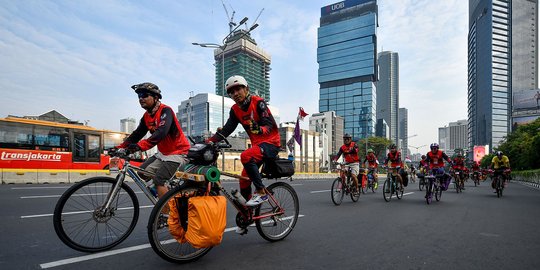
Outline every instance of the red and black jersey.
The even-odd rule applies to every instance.
[[[248,101],[246,102],[247,106],[240,106],[237,104],[233,105],[230,112],[229,118],[221,131],[222,136],[228,137],[236,128],[240,124],[243,126],[249,137],[253,145],[259,145],[262,143],[268,143],[280,147],[280,137],[277,125],[265,101],[261,97],[250,95]],[[260,132],[256,134],[252,132],[250,125],[255,124],[260,128]],[[220,141],[222,137],[216,134],[209,140],[214,141]]]
[[[373,168],[377,168],[378,167],[378,163],[377,158],[373,153],[369,153],[365,158],[363,163],[368,162],[368,166]]]
[[[403,167],[400,150],[393,153],[391,152],[388,153],[384,163],[386,165],[389,161],[391,167]]]
[[[466,170],[464,160],[460,158],[454,158],[453,163],[453,164],[452,168],[456,170],[461,170],[465,171]]]
[[[350,142],[347,146],[347,144],[342,145],[339,150],[335,158],[337,160],[343,153],[343,156],[345,160],[345,162],[350,163],[358,163],[360,160],[358,154],[359,150],[357,144],[354,142]]]
[[[160,106],[156,112],[152,116],[146,111],[137,128],[122,144],[117,147],[124,148],[133,143],[137,143],[141,150],[145,151],[157,145],[159,152],[165,155],[187,154],[190,147],[190,145],[181,128],[176,116],[171,108],[161,103]],[[152,133],[149,138],[141,140],[148,132]]]
[[[449,163],[451,163],[450,159],[443,151],[439,150],[436,151],[438,152],[432,153],[434,152],[430,151],[426,154],[426,162],[428,162],[431,169],[444,167],[444,160],[445,160]]]

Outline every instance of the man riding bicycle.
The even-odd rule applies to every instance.
[[[145,151],[150,149],[157,145],[158,151],[156,154],[146,160],[140,167],[155,174],[153,181],[156,187],[158,198],[161,198],[169,189],[164,185],[166,181],[172,177],[179,167],[189,162],[187,155],[190,145],[182,130],[175,114],[172,108],[160,102],[162,97],[160,89],[153,83],[146,82],[130,87],[137,93],[139,102],[142,108],[146,110],[137,128],[126,138],[124,142],[115,148],[127,148],[130,152]],[[142,139],[149,131],[151,135],[146,139]]]
[[[365,158],[361,165],[362,165],[362,168],[365,168],[365,164],[366,162],[368,163],[367,167],[368,171],[372,171],[373,175],[374,183],[374,188],[377,189],[378,185],[378,174],[377,176],[378,170],[377,172],[379,163],[377,158],[374,153],[373,149],[368,149],[368,153]]]
[[[217,142],[222,140],[222,136],[227,137],[233,132],[240,123],[243,126],[251,141],[252,147],[245,150],[240,156],[241,161],[243,168],[241,175],[245,177],[249,177],[249,180],[239,180],[241,195],[248,200],[245,205],[250,206],[258,205],[269,199],[258,168],[263,164],[263,159],[272,159],[277,156],[280,148],[280,137],[277,125],[271,112],[263,98],[250,94],[250,89],[248,84],[244,77],[237,75],[228,78],[225,85],[227,93],[235,102],[230,111],[229,118],[222,129],[218,129],[219,134],[217,133],[208,140],[212,142]],[[256,189],[255,193],[252,194],[251,185],[252,181]],[[236,232],[243,234],[243,232]]]
[[[397,179],[400,184],[400,190],[403,190],[403,174],[406,178],[406,176],[403,169],[403,164],[400,151],[397,151],[397,147],[395,144],[391,144],[389,147],[390,152],[388,153],[386,158],[384,162],[384,167],[388,166],[389,161],[390,163],[390,167],[392,168],[396,168],[397,170]]]
[[[454,179],[460,181],[460,183],[462,187],[463,190],[465,190],[464,183],[463,183],[465,175],[466,171],[467,173],[467,169],[465,166],[465,161],[462,154],[458,153],[460,154],[457,154],[456,158],[453,159],[453,163],[452,168],[454,171],[461,171],[462,174],[459,179]]]
[[[509,159],[505,154],[504,156],[502,151],[497,151],[495,156],[493,158],[491,163],[491,167],[494,171],[494,172],[491,185],[494,190],[495,188],[495,182],[496,176],[500,176],[504,178],[505,183],[508,178],[507,176],[510,171],[510,164]]]
[[[354,192],[359,192],[359,187],[357,175],[359,174],[360,160],[358,155],[359,151],[358,145],[352,141],[352,136],[346,133],[343,137],[344,143],[340,148],[333,160],[334,162],[337,161],[342,154],[347,166],[351,168],[351,177],[353,180],[355,188],[356,188]]]
[[[448,188],[450,181],[450,177],[444,170],[444,161],[447,161],[452,166],[452,162],[448,156],[441,150],[439,150],[439,143],[432,143],[430,146],[431,151],[426,154],[426,161],[429,165],[429,167],[435,175],[438,174],[444,174],[443,178],[444,182],[443,190],[446,190]]]

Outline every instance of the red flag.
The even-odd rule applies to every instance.
[[[307,112],[306,114],[302,107],[299,107],[299,111],[298,118],[299,119],[303,121],[305,116],[309,115]]]

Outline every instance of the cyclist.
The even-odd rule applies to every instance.
[[[454,179],[460,181],[460,183],[462,187],[463,190],[465,190],[463,180],[464,182],[465,173],[467,172],[467,168],[465,166],[465,162],[462,154],[458,153],[460,154],[457,154],[456,158],[453,159],[453,163],[452,168],[454,171],[461,171],[462,175],[461,174],[460,179]]]
[[[426,154],[426,161],[429,165],[429,169],[430,168],[434,174],[444,174],[444,179],[443,177],[444,183],[443,190],[446,190],[448,188],[450,181],[450,177],[444,170],[444,163],[445,159],[451,166],[452,162],[448,156],[441,150],[439,150],[439,143],[432,143],[430,146],[431,151]]]
[[[217,142],[221,140],[221,136],[228,137],[236,128],[240,124],[243,126],[251,141],[252,147],[244,151],[240,156],[241,161],[243,168],[241,175],[250,179],[248,180],[239,179],[240,191],[242,196],[247,199],[246,206],[253,206],[259,205],[268,199],[259,169],[262,164],[264,159],[272,159],[277,156],[280,148],[280,137],[278,128],[274,118],[271,112],[263,98],[250,94],[250,88],[245,78],[239,75],[235,75],[226,80],[225,86],[227,93],[235,102],[230,111],[228,119],[223,128],[218,130],[219,134],[217,133],[208,140],[212,142]],[[252,195],[251,183],[254,184],[256,191]],[[245,232],[238,232],[242,234]]]
[[[179,167],[188,163],[187,155],[190,145],[184,134],[175,114],[172,108],[160,102],[162,97],[161,92],[157,85],[149,82],[144,82],[130,87],[137,93],[141,107],[146,110],[137,128],[128,136],[124,142],[115,148],[127,148],[130,152],[145,151],[157,145],[158,151],[156,154],[146,160],[140,167],[155,174],[153,181],[159,198],[167,192],[168,188],[164,185],[166,180],[170,179]],[[146,139],[142,139],[149,131],[151,135]],[[141,177],[145,178],[142,174]]]
[[[413,163],[412,162],[409,168],[410,173],[412,182],[414,183],[416,179],[416,169]]]
[[[374,153],[373,149],[368,149],[368,153],[365,158],[361,165],[364,169],[366,161],[368,163],[367,167],[368,171],[372,172],[374,181],[374,188],[377,189],[378,185],[378,174],[377,176],[378,170],[378,165],[379,163],[377,158]]]
[[[471,166],[472,172],[472,174],[473,180],[480,179],[481,177],[481,173],[482,173],[479,166],[478,162],[474,161],[473,162]],[[478,182],[479,184],[479,181]]]
[[[346,133],[343,137],[344,143],[340,148],[337,154],[332,161],[337,161],[342,154],[347,166],[351,168],[351,176],[353,180],[355,187],[356,188],[354,192],[359,192],[359,188],[357,175],[359,174],[360,160],[358,155],[359,151],[358,145],[352,141],[352,138],[350,134]]]
[[[390,152],[388,153],[386,158],[384,162],[384,167],[388,166],[389,161],[390,163],[390,167],[395,168],[396,168],[398,172],[397,175],[398,182],[400,183],[400,189],[403,190],[403,182],[402,175],[404,174],[403,169],[403,163],[401,158],[401,154],[397,149],[396,145],[392,143],[389,147]]]
[[[491,163],[491,167],[494,171],[491,185],[494,190],[495,188],[495,180],[496,176],[501,175],[506,182],[507,178],[507,174],[509,173],[510,169],[510,164],[509,159],[505,154],[504,156],[502,151],[497,151],[496,154],[493,158]]]

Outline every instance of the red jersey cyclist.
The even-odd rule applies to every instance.
[[[235,102],[230,111],[229,118],[219,134],[216,134],[208,140],[216,143],[221,140],[221,136],[228,137],[236,128],[239,124],[243,126],[251,141],[252,147],[241,153],[240,158],[244,168],[241,175],[245,177],[249,177],[249,180],[239,179],[241,195],[245,198],[250,200],[246,202],[246,206],[255,206],[261,204],[268,199],[259,169],[264,159],[275,158],[278,154],[280,147],[280,136],[276,122],[263,98],[250,94],[248,84],[244,77],[236,75],[229,78],[226,82],[225,86],[227,93]],[[238,228],[237,233],[243,234],[248,231],[244,228]],[[253,183],[256,189],[255,193],[252,196],[251,183]]]
[[[359,192],[359,188],[357,176],[359,172],[359,164],[360,160],[358,155],[359,151],[358,147],[356,143],[352,141],[352,136],[346,133],[343,137],[344,143],[340,148],[337,154],[332,160],[337,161],[342,154],[346,163],[346,166],[350,167],[352,172],[351,176],[353,180],[356,190],[355,192]]]
[[[439,150],[439,143],[432,143],[430,146],[431,151],[426,154],[426,161],[429,165],[429,167],[432,171],[434,175],[439,174],[444,174],[444,190],[447,189],[450,182],[450,176],[444,172],[444,161],[447,161],[450,165],[452,162],[448,156],[441,150]]]
[[[368,153],[365,158],[361,165],[364,169],[366,161],[369,164],[367,165],[368,171],[373,171],[373,174],[375,186],[375,190],[378,186],[378,175],[377,177],[378,169],[378,165],[379,163],[377,158],[374,153],[373,149],[368,149]]]
[[[389,147],[390,152],[388,153],[386,158],[384,162],[384,166],[388,166],[389,161],[390,163],[390,167],[392,168],[396,168],[398,173],[397,172],[397,177],[398,181],[400,184],[400,189],[403,190],[403,176],[404,172],[403,168],[403,164],[400,151],[397,151],[397,148],[395,144],[391,144]]]
[[[467,171],[468,171],[465,165],[465,161],[462,154],[457,154],[456,158],[453,159],[453,163],[452,168],[454,171],[454,172],[458,170],[461,171],[462,174],[460,179],[459,180],[463,190],[465,190],[464,184],[463,182],[465,178]]]

